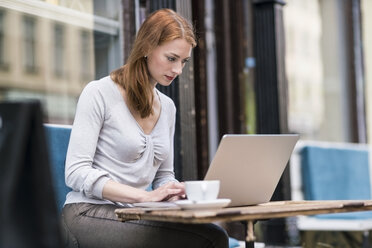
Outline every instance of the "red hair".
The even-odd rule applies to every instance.
[[[156,47],[161,45],[166,42],[181,38],[186,40],[193,48],[196,46],[196,41],[192,25],[184,18],[171,9],[160,9],[149,16],[144,22],[140,28],[135,39],[132,50],[129,56],[126,64],[118,69],[113,71],[110,75],[113,81],[120,85],[125,89],[127,96],[127,102],[131,108],[138,112],[142,118],[148,117],[152,113],[153,97],[152,87],[150,83],[146,60],[145,56],[151,53]]]

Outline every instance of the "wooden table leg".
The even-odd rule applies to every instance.
[[[255,239],[254,232],[254,226],[253,221],[244,221],[246,232],[246,238],[245,242],[246,248],[254,248],[254,242],[256,238]]]

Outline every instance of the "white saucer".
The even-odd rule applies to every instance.
[[[182,200],[173,202],[183,209],[216,209],[225,207],[232,201],[229,199],[215,199],[217,200],[204,201],[200,201]]]

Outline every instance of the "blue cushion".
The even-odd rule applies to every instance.
[[[368,149],[343,148],[310,146],[306,146],[301,151],[302,176],[304,196],[305,200],[360,200],[371,199],[370,188],[370,180],[368,155]],[[340,219],[351,220],[372,219],[372,211],[358,212],[316,215],[315,217],[321,219]]]
[[[334,219],[353,220],[359,220],[372,219],[372,211],[364,211],[362,212],[352,212],[344,213],[326,214],[313,216],[319,219]]]
[[[45,125],[46,135],[48,148],[52,174],[53,180],[53,185],[55,190],[58,210],[61,211],[66,198],[67,193],[71,191],[71,189],[65,185],[65,162],[68,145],[70,137],[71,130],[71,126],[63,126]]]
[[[301,152],[302,178],[304,189],[304,196],[306,200],[358,200],[371,198],[370,187],[368,153],[368,149],[338,148],[330,147],[330,148],[311,146],[305,146]]]
[[[240,246],[238,240],[237,240],[233,238],[229,237],[229,248],[239,247]]]

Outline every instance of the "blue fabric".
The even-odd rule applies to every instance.
[[[372,219],[372,211],[365,211],[361,212],[354,212],[344,213],[326,214],[313,216],[319,219],[335,219],[354,220],[359,220],[368,219]]]
[[[306,200],[352,200],[371,199],[370,189],[368,153],[368,150],[345,148],[328,148],[312,146],[308,146],[303,148],[301,152],[302,178],[304,190],[304,196]]]
[[[71,132],[71,128],[67,126],[53,126],[45,125],[46,135],[50,161],[53,180],[53,185],[55,190],[58,210],[61,211],[67,194],[71,189],[65,185],[65,162],[67,150]]]
[[[153,190],[152,185],[151,183],[146,189],[146,191],[152,191]]]
[[[302,177],[304,196],[306,200],[358,200],[371,199],[369,165],[368,158],[369,154],[367,149],[338,148],[310,146],[306,146],[301,151],[301,155]],[[358,212],[344,213],[316,215],[315,218],[324,219],[334,219],[359,220],[372,218],[372,211]]]
[[[240,246],[238,240],[237,240],[233,238],[229,237],[229,248],[239,247]]]

